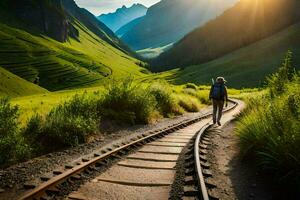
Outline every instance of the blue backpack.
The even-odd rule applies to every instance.
[[[212,98],[218,100],[223,100],[225,95],[225,85],[223,84],[216,83],[213,85]]]

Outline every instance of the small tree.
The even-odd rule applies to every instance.
[[[10,159],[14,158],[15,156],[17,141],[16,135],[18,130],[18,124],[17,120],[19,115],[18,108],[18,107],[10,105],[8,98],[2,98],[4,99],[0,99],[0,164],[4,164],[5,163]]]
[[[267,79],[269,88],[270,88],[270,94],[272,98],[283,93],[286,89],[286,83],[287,83],[293,80],[294,76],[296,75],[296,71],[292,64],[292,52],[290,51],[288,51],[282,65],[277,72],[273,74]]]

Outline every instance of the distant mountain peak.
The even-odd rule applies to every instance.
[[[117,9],[116,10],[115,12],[106,14],[101,14],[101,15],[97,17],[100,21],[107,25],[111,30],[115,32],[120,28],[131,21],[140,17],[144,16],[146,13],[148,8],[144,6],[145,5],[139,3],[135,3],[128,7],[125,5]]]

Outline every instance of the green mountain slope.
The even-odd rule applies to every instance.
[[[132,49],[137,50],[152,48],[162,47],[178,41],[180,39],[195,28],[203,24],[219,15],[226,9],[234,4],[237,0],[197,0],[163,0],[152,6],[148,10],[146,15],[139,24],[123,35],[121,39],[131,47]]]
[[[52,1],[45,0],[39,1],[34,0],[30,1],[21,0],[16,8],[12,7],[12,12],[0,12],[0,16],[4,16],[0,19],[0,66],[22,78],[32,82],[39,76],[41,86],[51,91],[65,89],[90,86],[102,84],[106,79],[127,76],[131,74],[134,76],[143,76],[143,69],[138,66],[139,61],[129,56],[126,50],[122,48],[122,44],[107,27],[85,10],[80,9],[76,5],[72,5],[73,0],[69,0],[70,3],[68,9],[60,0]],[[43,10],[45,14],[35,13],[36,17],[42,16],[45,18],[37,19],[33,19],[27,15],[28,10],[19,10],[20,5],[28,6],[42,6]],[[51,9],[52,3],[59,2],[54,7],[59,10],[62,15],[55,16],[56,24],[49,24],[48,21],[52,21],[54,18],[49,18],[47,12],[53,11],[46,6],[50,6],[46,2],[50,2]],[[51,30],[56,28],[65,30],[54,34],[53,35]],[[57,25],[60,21],[65,23],[63,27]],[[5,6],[0,4],[0,11],[4,10]],[[17,14],[14,12],[19,11],[22,13]],[[32,22],[34,26],[29,26]],[[44,27],[45,24],[50,26]],[[41,27],[37,26],[41,23]]]
[[[153,63],[158,71],[173,68],[208,62],[240,48],[244,47],[278,32],[295,23],[300,21],[300,0],[241,0],[235,6],[227,10],[220,16],[192,32],[186,36],[169,50],[158,57]]]
[[[74,18],[79,21],[85,26],[92,32],[99,37],[113,46],[119,49],[128,53],[131,53],[128,47],[125,45],[123,43],[105,24],[98,20],[95,16],[85,9],[83,8],[79,8],[76,4],[74,0],[63,0],[62,3],[63,9],[68,13],[70,21],[74,21]]]
[[[41,93],[47,93],[47,90],[44,89],[19,77],[7,71],[1,67],[0,68],[0,97],[3,96],[15,97],[20,96],[31,95]]]
[[[257,42],[251,45],[233,52],[213,61],[203,64],[187,67],[183,69],[178,69],[162,73],[160,76],[165,78],[177,84],[189,82],[193,82],[199,84],[210,84],[212,78],[219,76],[224,76],[228,81],[228,85],[236,88],[249,87],[256,87],[264,82],[267,75],[276,71],[281,64],[282,60],[285,56],[286,52],[290,49],[293,53],[293,62],[296,68],[300,70],[300,45],[299,41],[300,35],[300,23],[288,27],[287,29],[286,29],[266,39]]]

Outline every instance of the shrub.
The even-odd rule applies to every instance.
[[[184,89],[183,91],[184,93],[192,96],[197,98],[202,104],[206,104],[207,105],[211,104],[211,101],[209,99],[209,90],[200,90],[188,89]]]
[[[134,83],[132,79],[125,79],[127,80],[116,82],[116,81],[112,84],[107,87],[108,92],[104,96],[102,104],[104,117],[108,117],[108,118],[123,122],[134,124],[139,123],[147,123],[151,121],[152,116],[154,116],[154,112],[157,104],[154,97],[150,94],[148,90],[135,83]]]
[[[7,98],[2,98],[4,99],[0,99],[0,152],[0,164],[5,164],[8,162],[15,160],[21,160],[27,157],[28,152],[27,147],[27,146],[22,144],[22,140],[19,136],[18,120],[19,114],[19,108],[16,106],[12,106]]]
[[[75,146],[88,140],[89,136],[93,134],[99,130],[100,117],[97,109],[96,109],[96,101],[88,97],[86,93],[82,95],[76,95],[69,101],[62,104],[51,110],[49,114],[46,115],[44,119],[41,116],[37,115],[31,118],[26,127],[22,132],[27,141],[31,146],[35,154],[39,154],[41,153],[48,152],[59,149],[63,147],[71,146]]]
[[[176,96],[179,106],[181,106],[185,111],[190,112],[199,112],[201,107],[201,105],[198,99],[194,97],[187,95],[178,95]]]
[[[271,76],[267,78],[268,85],[270,92],[271,97],[275,97],[275,96],[283,94],[285,92],[287,83],[293,80],[294,77],[296,72],[295,73],[295,69],[292,65],[292,53],[289,51],[286,56],[282,65],[279,69],[277,73],[272,74]]]
[[[279,177],[294,179],[295,177],[300,178],[300,123],[299,119],[300,107],[300,96],[297,88],[288,89],[288,94],[274,101],[270,102],[271,101],[260,102],[258,108],[252,109],[247,111],[248,113],[242,118],[238,124],[238,131],[241,141],[242,148],[245,155],[254,153],[256,156],[261,167],[276,173]]]
[[[176,101],[176,100],[173,95],[173,93],[170,87],[170,86],[165,83],[156,83],[149,88],[150,94],[153,95],[157,103],[157,107],[160,113],[165,117],[169,117],[175,114],[176,115],[181,114],[184,112],[179,106]]]
[[[286,67],[286,60],[280,70],[272,76],[269,86],[269,94],[250,99],[247,103],[248,107],[241,116],[237,125],[237,132],[240,138],[240,142],[242,151],[245,156],[249,155],[254,156],[261,169],[265,170],[276,175],[273,177],[279,182],[286,183],[290,186],[296,186],[296,188],[300,186],[300,108],[299,77],[296,73],[289,73]]]

